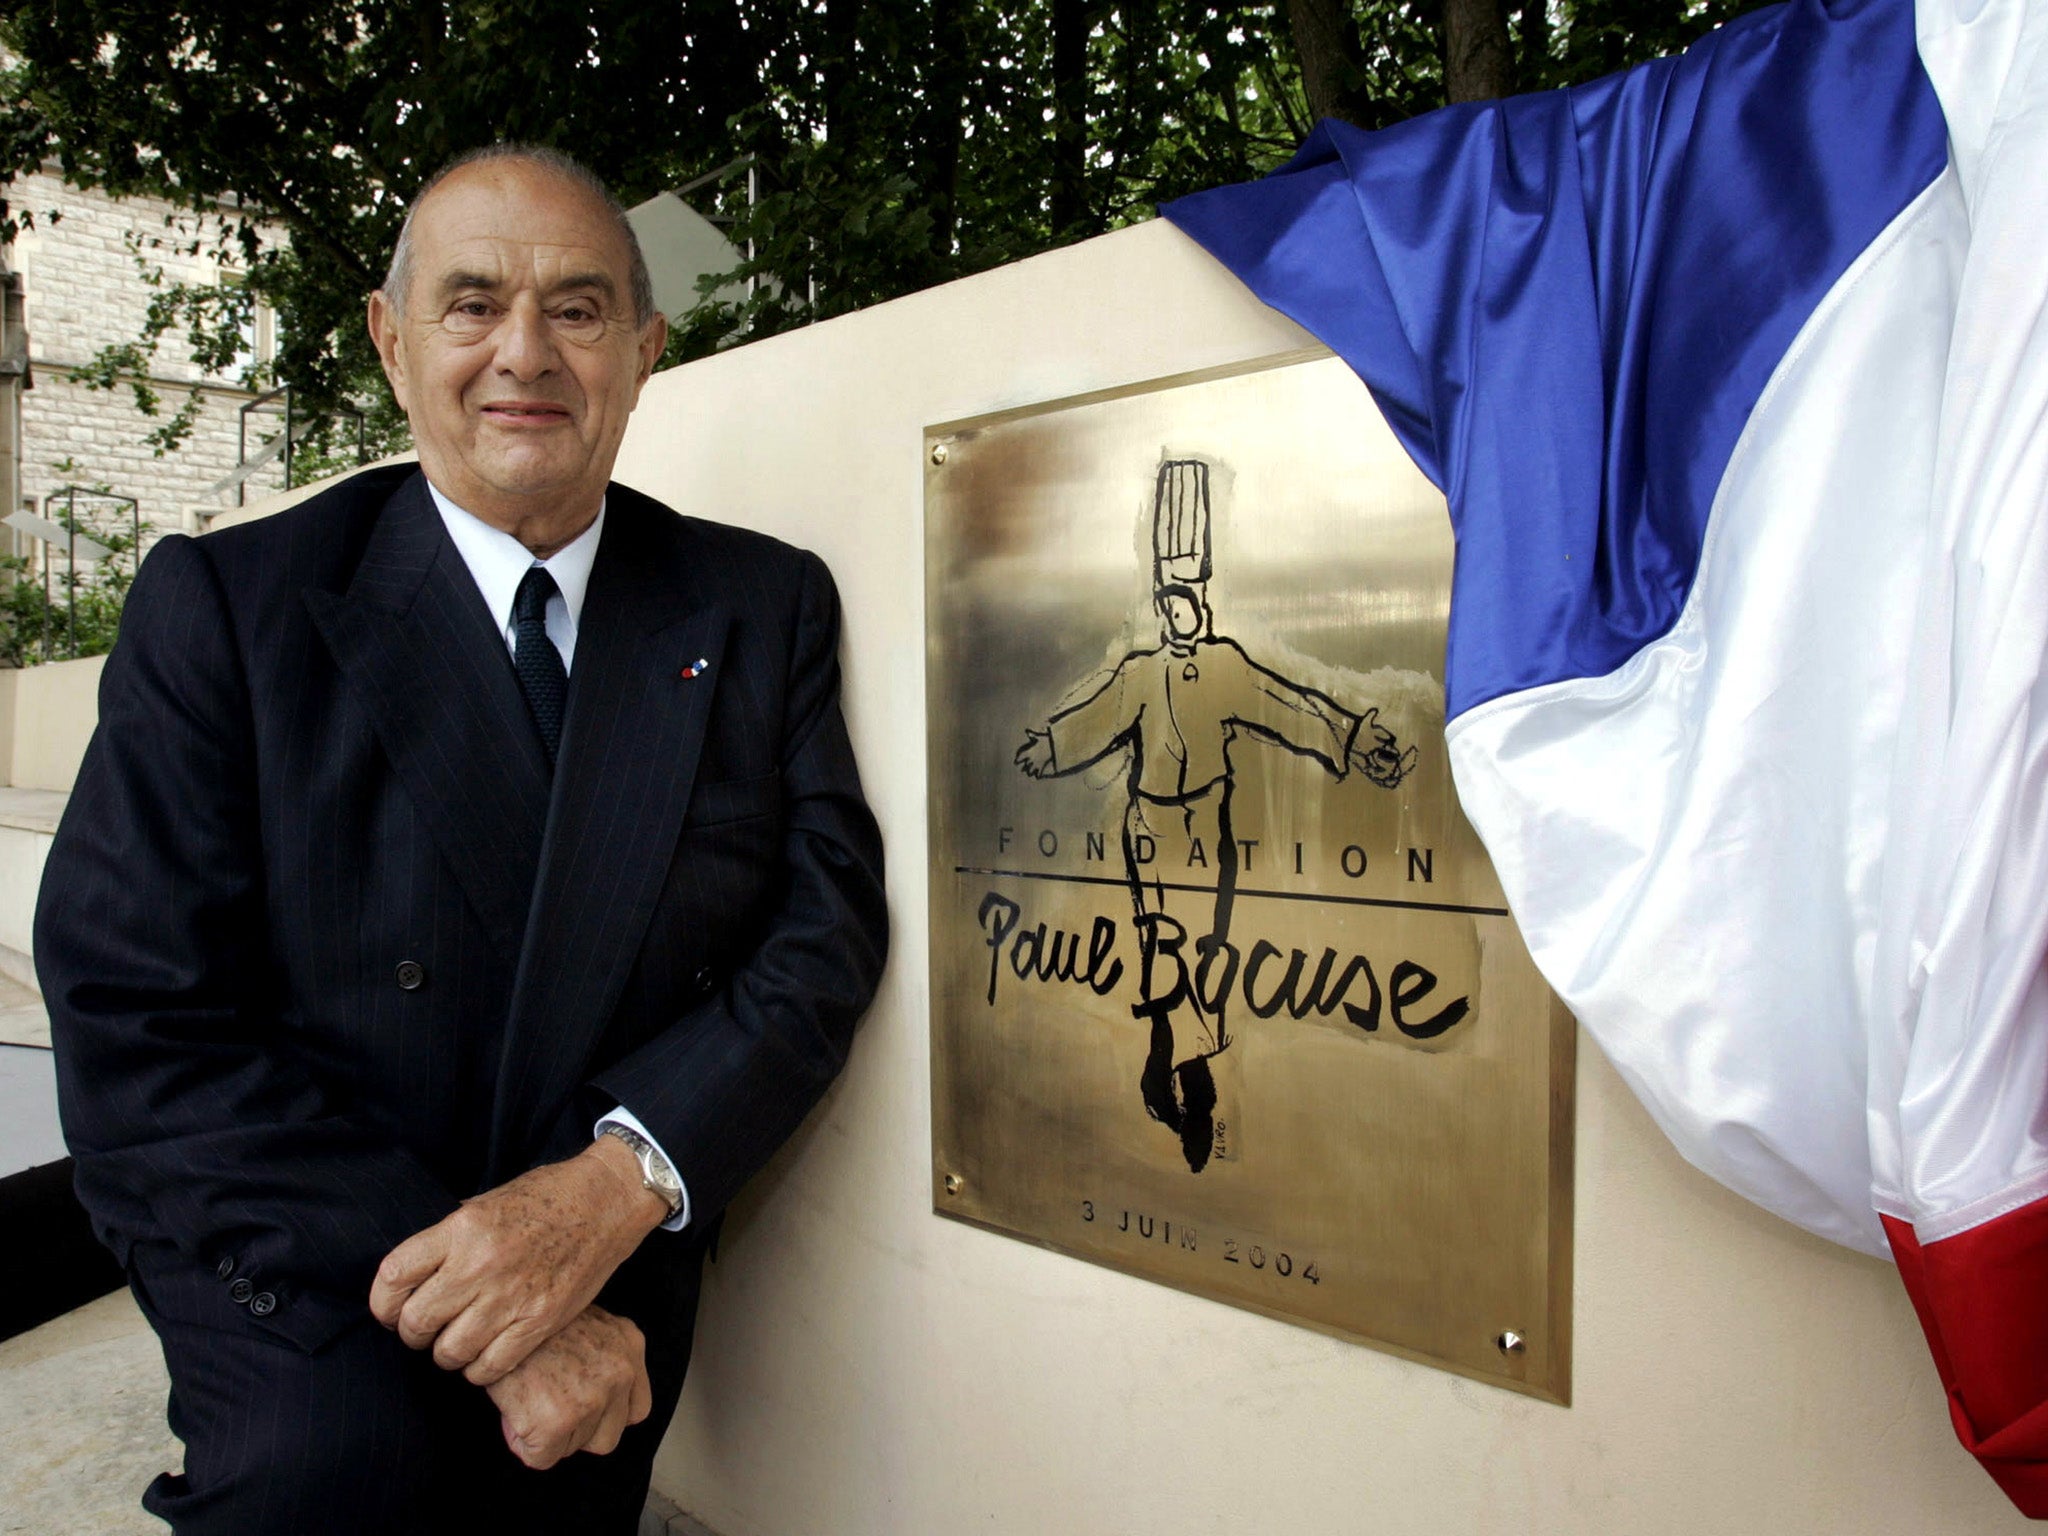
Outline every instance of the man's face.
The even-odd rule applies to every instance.
[[[644,328],[634,323],[627,246],[604,208],[588,191],[544,168],[516,159],[467,166],[444,180],[415,212],[411,277],[401,307],[380,291],[370,301],[370,327],[390,382],[409,419],[424,471],[455,503],[508,532],[588,520],[597,510],[631,411],[666,339],[666,322],[658,315]]]

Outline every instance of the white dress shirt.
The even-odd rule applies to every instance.
[[[537,565],[548,571],[558,590],[548,599],[545,615],[546,633],[561,655],[565,673],[572,672],[580,616],[605,519],[603,504],[589,528],[544,560],[538,560],[516,538],[481,521],[445,497],[430,481],[427,486],[448,534],[474,580],[510,652],[517,653],[513,608],[518,585],[528,570]],[[601,1118],[592,1131],[595,1136],[607,1122],[619,1124],[647,1139],[672,1169],[675,1165],[641,1121],[623,1104]],[[692,1214],[686,1186],[678,1213],[662,1224],[665,1230],[677,1231],[688,1225]]]

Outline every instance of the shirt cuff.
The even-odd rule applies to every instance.
[[[675,1215],[661,1223],[661,1230],[677,1232],[688,1226],[691,1219],[691,1205],[687,1186],[683,1183],[680,1171],[658,1141],[629,1109],[620,1105],[599,1119],[593,1129],[593,1137],[602,1133],[602,1127],[609,1123],[619,1124],[647,1140],[676,1173],[682,1196],[680,1207]]]

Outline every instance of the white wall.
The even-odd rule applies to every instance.
[[[96,656],[20,669],[9,674],[9,686],[0,691],[0,707],[11,706],[8,730],[9,751],[0,765],[6,772],[5,784],[20,788],[69,792],[97,722],[98,688],[106,657]]]
[[[33,916],[43,869],[60,814],[97,719],[97,687],[106,658],[96,657],[0,672],[0,899],[0,975],[32,988],[36,986],[31,956]]]
[[[1307,341],[1164,224],[1151,224],[668,373],[649,385],[618,474],[684,510],[765,528],[821,551],[845,595],[848,716],[890,852],[895,958],[846,1076],[794,1144],[738,1205],[708,1283],[691,1382],[657,1469],[657,1486],[727,1536],[949,1536],[964,1532],[1137,1536],[1153,1533],[1970,1533],[2021,1529],[2022,1521],[1953,1441],[1941,1392],[1904,1295],[1888,1267],[1821,1243],[1749,1207],[1682,1164],[1588,1042],[1580,1050],[1575,1406],[1559,1409],[945,1221],[929,1213],[921,431],[926,424],[1296,349]]]

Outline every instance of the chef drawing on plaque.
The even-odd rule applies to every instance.
[[[1153,601],[1160,627],[1160,644],[1129,651],[1093,689],[1028,732],[1014,760],[1033,779],[1074,774],[1121,753],[1126,763],[1121,853],[1140,947],[1140,994],[1132,1013],[1149,1024],[1150,1042],[1139,1090],[1148,1115],[1178,1135],[1189,1170],[1200,1173],[1213,1154],[1217,1097],[1210,1061],[1231,1044],[1225,1015],[1229,981],[1207,986],[1209,964],[1229,940],[1240,853],[1231,811],[1239,744],[1249,741],[1282,748],[1317,762],[1335,780],[1355,770],[1381,789],[1397,788],[1415,764],[1416,748],[1401,748],[1373,708],[1354,714],[1323,693],[1262,667],[1231,637],[1217,633],[1206,593],[1212,570],[1208,463],[1188,459],[1164,461],[1158,470],[1153,517]],[[1160,836],[1184,835],[1190,865],[1215,871],[1213,900],[1203,888],[1192,945],[1186,923],[1168,912],[1170,888],[1157,869]]]

